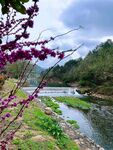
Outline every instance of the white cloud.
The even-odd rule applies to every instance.
[[[100,40],[100,42],[104,42],[108,39],[111,39],[113,42],[113,36],[103,36]]]
[[[31,38],[34,39],[35,39],[42,30],[48,29],[50,29],[43,33],[42,37],[44,38],[48,38],[52,36],[56,36],[56,35],[64,33],[70,30],[70,28],[66,27],[60,19],[60,17],[64,10],[70,6],[70,4],[75,0],[40,0],[39,5],[39,10],[40,8],[39,15],[35,21],[35,28],[33,29]],[[69,34],[64,36],[57,39],[52,43],[48,44],[53,48],[54,47],[58,47],[62,50],[70,49],[71,48],[76,47],[75,40],[75,33],[71,33]],[[54,59],[48,59],[44,62],[40,62],[39,64],[44,67],[49,67],[53,65],[56,60],[56,59],[52,58]],[[74,59],[79,57],[80,55],[77,53],[76,53],[69,59]]]
[[[30,30],[31,34],[30,38],[33,40],[37,39],[38,36],[40,32],[46,29],[49,29],[43,33],[41,37],[43,38],[41,39],[49,38],[49,37],[58,35],[66,32],[72,29],[66,26],[65,26],[60,17],[61,17],[61,15],[65,10],[66,9],[71,5],[74,0],[40,0],[39,5],[39,14],[35,20],[35,25],[33,29],[34,30]],[[53,48],[59,47],[59,49],[64,50],[65,50],[77,47],[78,46],[80,42],[77,42],[77,39],[80,38],[80,33],[81,32],[77,31],[68,34],[62,37],[57,38],[57,39],[48,45],[49,46]],[[39,62],[39,65],[44,67],[46,68],[51,66],[55,63],[57,59],[53,58],[50,59],[50,58],[43,62]],[[79,52],[76,52],[71,56],[67,59],[63,61],[59,64],[63,64],[70,59],[75,59],[80,57],[81,52],[77,51]],[[78,35],[79,32],[79,37]],[[70,17],[69,19],[71,19]]]
[[[46,38],[47,37],[48,37],[54,34],[55,36],[59,30],[59,33],[61,33],[66,30],[67,27],[65,27],[60,19],[59,19],[61,14],[62,14],[64,9],[66,9],[73,0],[40,0],[39,5],[39,10],[40,8],[39,14],[37,18],[36,20],[35,18],[35,27],[33,33],[34,33],[32,37],[34,38],[38,36],[38,33],[45,29],[50,29],[48,33],[48,31],[44,33]]]

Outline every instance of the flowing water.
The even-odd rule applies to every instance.
[[[75,120],[77,121],[80,128],[79,130],[87,136],[94,140],[95,142],[105,148],[105,150],[113,150],[113,101],[103,100],[94,99],[90,98],[89,101],[92,105],[92,109],[87,112],[84,112],[77,109],[66,106],[64,103],[59,103],[60,107],[60,108],[62,111],[62,117],[66,120]],[[40,96],[52,96],[50,97],[59,96],[68,96],[83,97],[83,96],[77,93],[76,90],[77,89],[69,88],[56,88],[52,87],[54,88],[45,88],[42,92],[41,90]],[[30,91],[34,90],[23,89],[25,90],[29,93],[33,93]]]
[[[98,144],[105,148],[107,150],[113,150],[113,108],[113,104],[109,106],[107,102],[102,103],[102,100],[101,102],[101,106],[100,104],[96,104],[92,103],[93,107],[90,111],[86,112],[83,112],[77,109],[76,109],[69,107],[62,103],[60,103],[59,102],[60,108],[62,111],[62,117],[66,120],[76,120],[80,128],[79,130],[86,135],[92,139]],[[107,105],[105,104],[107,103]]]

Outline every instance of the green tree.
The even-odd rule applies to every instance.
[[[24,14],[26,13],[26,9],[24,5],[24,4],[28,2],[30,0],[0,0],[0,3],[2,7],[2,13],[5,14],[9,12],[9,8],[11,7],[16,10],[16,11],[21,13]]]

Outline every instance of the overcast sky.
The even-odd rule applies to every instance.
[[[74,55],[67,59],[75,59],[81,57],[85,57],[88,52],[94,48],[100,43],[106,41],[106,39],[113,39],[113,0],[40,0],[39,5],[40,8],[39,15],[35,21],[35,27],[32,33],[32,38],[36,38],[39,32],[45,29],[49,29],[43,35],[44,38],[47,38],[51,36],[58,35],[58,34],[63,33],[74,28],[78,28],[80,26],[84,27],[78,31],[76,31],[58,39],[52,43],[51,43],[50,47],[54,48],[55,47],[59,46],[59,48],[64,50],[75,47],[83,43],[84,43],[84,46],[77,51]],[[40,63],[40,65],[47,68],[47,67],[52,65],[54,61],[54,59],[49,59],[44,63]]]

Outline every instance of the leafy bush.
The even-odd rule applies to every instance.
[[[89,81],[85,80],[80,80],[79,84],[82,86],[90,86],[91,84]]]
[[[97,93],[110,96],[113,95],[113,86],[110,87],[108,86],[109,87],[101,86],[96,89],[97,91]]]
[[[49,118],[43,117],[41,118],[40,116],[41,122],[41,126],[42,124],[43,129],[47,130],[51,135],[58,139],[62,137],[60,136],[63,136],[64,135],[62,130],[60,126],[59,125],[56,120]]]
[[[57,139],[57,143],[58,145],[61,149],[70,150],[78,150],[77,146],[64,134],[62,129],[59,125],[56,120],[50,118],[44,117],[40,118],[40,119],[42,123],[41,122],[41,127],[47,131],[53,136],[54,136],[55,139]]]
[[[63,113],[61,112],[63,111],[59,110],[59,105],[53,101],[52,101],[50,97],[41,97],[42,102],[44,102],[45,103],[47,107],[51,107],[51,109],[55,112],[60,115]]]
[[[79,124],[78,126],[77,121],[73,120],[67,120],[67,122],[71,124],[74,128],[79,129]]]

